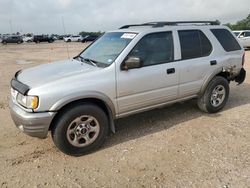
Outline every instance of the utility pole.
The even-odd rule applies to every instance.
[[[10,32],[12,35],[13,33],[12,22],[13,21],[9,20]]]
[[[62,22],[64,33],[64,35],[66,35],[66,31],[64,22],[64,18],[62,16]],[[67,52],[68,58],[69,59],[70,59],[69,54],[68,44],[66,43]]]

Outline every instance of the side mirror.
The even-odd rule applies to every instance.
[[[141,68],[143,65],[143,63],[141,59],[137,57],[130,57],[128,58],[122,63],[121,70],[126,70],[126,71],[130,69]]]

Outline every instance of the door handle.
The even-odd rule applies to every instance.
[[[175,72],[175,68],[169,68],[171,69],[167,69],[167,74],[174,74]]]
[[[211,61],[210,62],[211,67],[212,66],[217,65],[217,61],[215,60]]]

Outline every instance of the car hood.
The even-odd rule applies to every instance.
[[[57,81],[63,78],[64,78],[94,71],[99,70],[100,68],[72,59],[73,60],[69,60],[54,62],[55,63],[46,64],[23,70],[21,72],[18,76],[17,79],[21,82],[27,85],[32,88],[38,86],[52,82]]]

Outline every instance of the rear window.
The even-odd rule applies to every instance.
[[[188,59],[197,58],[207,56],[211,53],[212,49],[212,46],[210,42],[203,32],[199,30],[182,30],[178,32],[180,40],[181,50],[182,58],[183,60]]]
[[[232,51],[241,50],[241,48],[239,44],[235,38],[233,36],[231,32],[225,29],[211,29],[212,32],[217,39],[220,43],[224,49],[224,50],[228,52]]]

